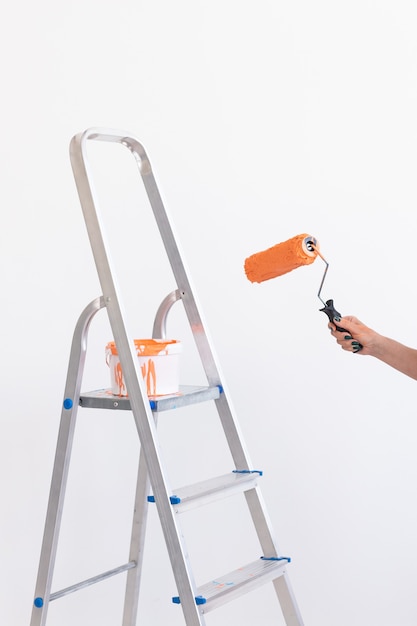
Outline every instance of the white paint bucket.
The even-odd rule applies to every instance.
[[[176,340],[154,339],[138,339],[134,341],[138,359],[148,396],[167,395],[177,393],[179,389],[179,357],[182,347],[180,342]],[[105,348],[106,360],[110,370],[111,390],[113,395],[122,396],[128,395],[115,342],[109,342]]]

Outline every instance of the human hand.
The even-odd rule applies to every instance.
[[[342,319],[335,318],[335,323],[329,322],[328,326],[332,335],[340,346],[344,350],[356,353],[359,352],[364,355],[372,353],[372,348],[379,335],[360,321],[360,320],[353,316],[344,316]],[[336,322],[338,327],[343,327],[346,331],[336,331]]]

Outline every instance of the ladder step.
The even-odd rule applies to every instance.
[[[292,560],[287,557],[261,557],[261,558],[238,569],[205,584],[197,589],[196,599],[196,604],[201,605],[201,612],[206,613],[266,583],[274,580],[286,572],[286,565]],[[179,604],[181,599],[177,596],[172,598],[173,602]]]
[[[170,410],[194,404],[218,399],[222,391],[221,386],[206,387],[194,386],[180,386],[178,393],[169,395],[149,397],[150,406],[152,411],[157,412]],[[83,392],[80,396],[79,402],[80,406],[87,408],[94,408],[118,410],[131,410],[130,399],[127,397],[121,397],[113,395],[110,389],[103,389],[90,392]]]
[[[177,512],[183,512],[202,505],[210,503],[225,497],[251,489],[256,487],[260,476],[262,476],[262,471],[258,470],[234,470],[233,472],[174,490],[174,495],[170,496],[171,503]],[[155,502],[155,498],[152,495],[147,497],[149,502]]]

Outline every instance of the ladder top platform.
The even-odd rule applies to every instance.
[[[178,393],[170,395],[158,396],[150,396],[149,399],[151,410],[157,412],[170,410],[194,404],[211,400],[215,400],[220,397],[221,387],[217,386],[208,387],[196,386],[180,386]],[[128,397],[114,396],[109,388],[90,392],[81,393],[79,402],[80,406],[87,408],[94,408],[118,410],[131,410],[130,400]]]

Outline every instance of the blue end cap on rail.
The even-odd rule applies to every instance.
[[[171,496],[170,497],[170,503],[173,505],[178,504],[181,502],[181,498],[175,495]],[[155,497],[154,495],[150,495],[147,497],[147,501],[150,503],[155,503]]]
[[[200,596],[196,596],[195,599],[196,605],[202,605],[207,603],[207,599],[203,596],[199,595]],[[181,604],[181,602],[179,596],[174,596],[176,597],[172,597],[172,602],[176,604]]]

